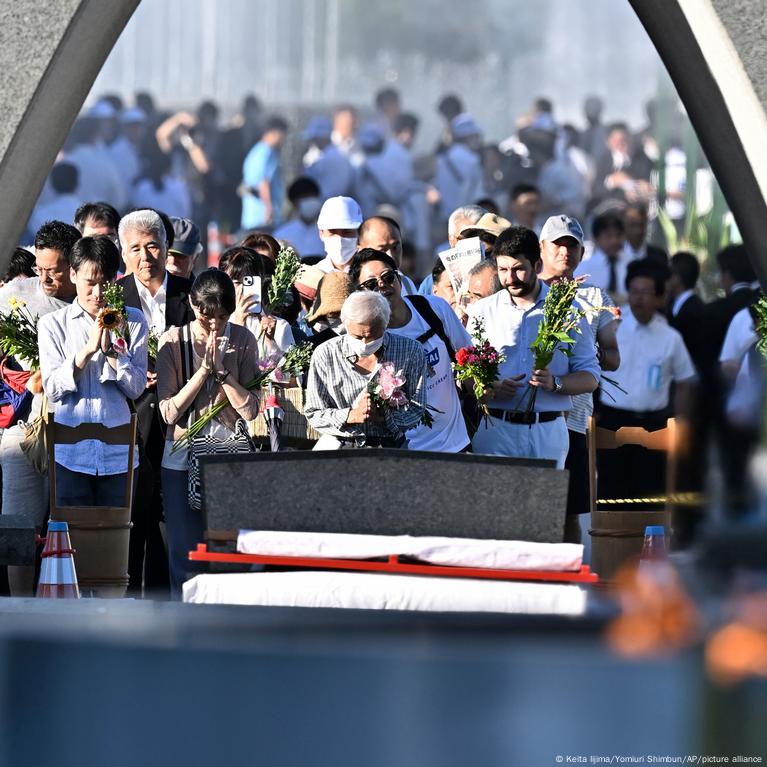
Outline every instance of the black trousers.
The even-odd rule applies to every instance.
[[[131,518],[133,525],[131,531],[129,549],[129,594],[141,597],[142,589],[155,598],[169,597],[170,592],[169,569],[167,555],[159,525],[163,517],[163,510],[160,478],[162,457],[164,446],[164,434],[157,420],[145,445],[143,437],[139,439],[139,459],[138,482],[133,502]]]
[[[588,457],[588,449],[586,435],[568,429],[569,443],[568,454],[565,463],[565,468],[570,472],[569,477],[567,508],[567,515],[587,514],[590,510]]]
[[[661,451],[651,451],[636,445],[626,445],[616,449],[597,451],[598,498],[639,498],[664,495],[666,488],[666,453]],[[615,431],[624,426],[633,426],[645,428],[649,431],[655,431],[665,427],[668,414],[666,410],[659,411],[637,412],[607,407],[603,405],[599,409],[597,423],[599,427]],[[640,503],[613,507],[618,510],[663,508],[664,504],[653,504]]]

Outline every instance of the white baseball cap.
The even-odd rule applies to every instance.
[[[582,245],[584,241],[584,234],[581,226],[577,219],[562,214],[549,217],[543,226],[541,230],[539,239],[554,242],[560,238],[569,237],[575,239],[578,243]]]
[[[339,196],[326,199],[320,211],[317,222],[318,228],[323,230],[340,229],[358,229],[363,221],[361,209],[357,201],[350,197]]]

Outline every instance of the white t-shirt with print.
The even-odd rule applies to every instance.
[[[407,432],[408,449],[455,453],[465,448],[470,442],[463,418],[452,369],[451,361],[444,343],[435,333],[422,344],[427,356],[427,404],[442,412],[429,411],[434,420],[431,428],[422,425]],[[450,340],[455,350],[472,343],[469,335],[447,302],[437,296],[427,296],[427,300],[443,325],[445,334]],[[416,310],[410,301],[405,297],[412,314],[410,321],[402,327],[387,329],[392,333],[402,335],[416,340],[431,328]]]

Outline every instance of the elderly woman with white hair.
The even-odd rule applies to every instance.
[[[360,447],[406,447],[406,433],[421,423],[425,416],[425,390],[426,360],[423,348],[418,342],[386,331],[390,317],[389,303],[377,293],[356,292],[346,298],[341,311],[341,321],[347,333],[323,344],[314,352],[308,377],[305,413],[309,422],[322,436],[314,449],[332,449]]]

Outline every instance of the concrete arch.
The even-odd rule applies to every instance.
[[[139,0],[16,0],[0,4],[0,29],[2,33],[0,56],[0,202],[0,266],[3,270],[44,184],[47,174],[103,63],[138,5]]]
[[[758,151],[767,133],[767,25],[762,0],[629,0],[665,63],[748,246],[763,285],[767,285],[767,153]],[[2,263],[20,235],[50,167],[101,67],[140,0],[15,0],[0,7],[0,29],[4,30],[0,58],[0,185],[0,236],[5,247],[0,257]]]
[[[767,286],[767,153],[763,147],[767,136],[767,61],[767,21],[762,0],[629,0],[666,66],[738,225],[763,287]]]

